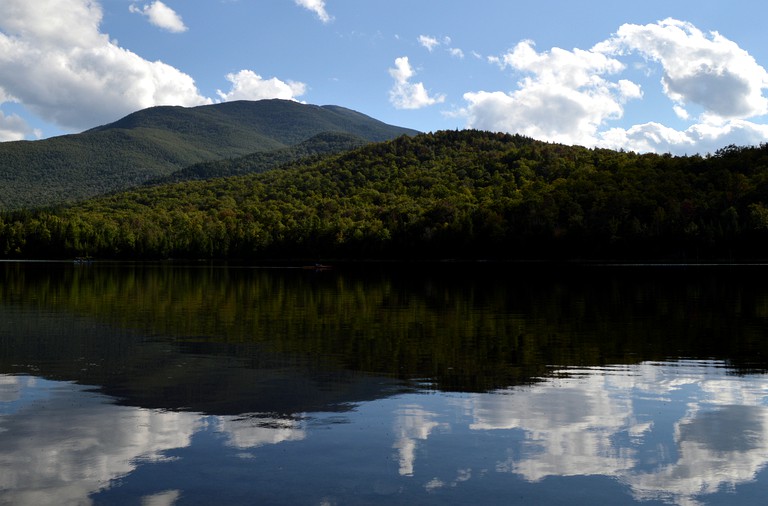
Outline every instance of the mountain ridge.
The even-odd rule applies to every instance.
[[[321,133],[330,131],[352,134],[368,142],[375,142],[418,133],[414,130],[384,123],[362,113],[338,106],[319,106],[274,99],[257,101],[238,101],[187,108],[176,106],[159,106],[137,111],[111,123],[95,127],[84,132],[35,141],[17,141],[0,143],[0,209],[15,209],[54,205],[71,202],[141,185],[151,179],[165,177],[185,167],[198,163],[288,148]]]
[[[693,263],[764,263],[768,252],[768,147],[726,147],[707,157],[647,154],[546,143],[518,135],[466,130],[405,136],[322,157],[303,158],[276,169],[236,176],[140,187],[53,210],[0,214],[0,255],[9,258],[71,258],[81,256],[110,259],[231,259],[251,262],[434,261]]]

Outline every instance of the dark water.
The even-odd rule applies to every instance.
[[[290,505],[395,504],[763,504],[768,492],[768,267],[587,267],[564,269],[476,266],[338,268],[331,271],[213,266],[0,263],[0,505],[93,504],[283,504]]]

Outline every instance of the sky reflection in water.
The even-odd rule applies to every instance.
[[[534,498],[537,505],[556,502],[625,504],[637,501],[685,505],[757,500],[765,496],[768,478],[764,471],[768,456],[768,378],[764,375],[735,375],[719,361],[674,361],[608,367],[555,369],[538,383],[483,393],[452,393],[432,391],[402,394],[354,404],[338,412],[306,412],[289,417],[260,413],[226,416],[121,406],[114,399],[72,383],[51,381],[27,375],[0,375],[0,504],[135,504],[138,498],[150,505],[222,503],[245,504],[382,504],[396,502],[428,504],[506,503]]]

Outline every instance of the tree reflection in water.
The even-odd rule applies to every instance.
[[[159,265],[93,265],[86,268],[43,264],[4,264],[0,302],[0,504],[135,503],[180,504],[204,502],[298,504],[388,503],[507,504],[511,497],[526,497],[537,503],[657,501],[685,505],[727,499],[744,503],[764,496],[768,483],[764,465],[768,459],[768,383],[765,372],[768,291],[753,270],[652,269],[490,270],[458,271],[442,268],[403,272],[372,269],[314,273],[301,270]]]

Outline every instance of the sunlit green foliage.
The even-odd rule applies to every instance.
[[[265,100],[256,102],[242,101],[190,108],[164,106],[147,109],[130,115],[116,122],[81,133],[37,141],[0,142],[0,209],[19,209],[74,201],[141,185],[150,179],[161,178],[190,165],[201,162],[239,157],[253,153],[285,149],[325,132],[340,132],[350,134],[367,141],[380,141],[416,131],[388,125],[351,110],[331,106],[321,107],[282,100]],[[262,168],[271,159],[267,157],[256,161]],[[274,158],[278,162],[285,153],[278,153]]]
[[[727,148],[710,157],[639,154],[541,143],[525,137],[474,131],[447,131],[373,144],[348,153],[303,162],[258,174],[137,189],[58,210],[5,215],[0,224],[0,253],[9,256],[92,256],[110,258],[239,258],[248,260],[297,258],[368,259],[454,258],[515,260],[648,259],[691,261],[704,259],[741,260],[763,259],[768,253],[768,147]]]
[[[370,142],[353,134],[337,132],[324,132],[296,145],[280,149],[253,153],[242,157],[217,160],[195,164],[175,172],[165,177],[150,180],[146,184],[158,184],[196,180],[201,180],[260,172],[282,166],[309,157],[342,152],[364,146]]]

